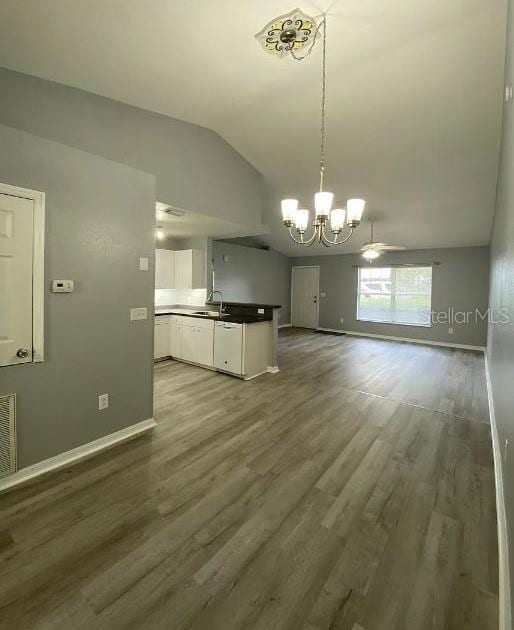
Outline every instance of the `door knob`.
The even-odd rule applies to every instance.
[[[16,353],[17,357],[22,358],[27,358],[29,355],[29,350],[25,348],[19,348]]]

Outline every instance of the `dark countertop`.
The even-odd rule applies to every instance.
[[[210,319],[216,321],[241,324],[249,324],[267,321],[272,321],[270,317],[265,315],[243,314],[239,313],[235,314],[226,313],[222,316],[212,316],[195,314],[188,309],[181,312],[181,308],[167,307],[159,307],[155,309],[155,316],[176,315],[204,319]],[[200,306],[196,309],[193,310],[206,310]]]
[[[273,304],[275,305],[256,303],[247,303],[239,302],[223,301],[223,305],[230,306],[248,307],[253,308],[269,308],[267,309],[281,308],[281,305]],[[210,301],[205,303],[207,304],[217,306],[219,305],[219,302]]]

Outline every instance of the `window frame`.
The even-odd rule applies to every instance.
[[[432,312],[433,274],[432,266],[419,264],[420,265],[391,265],[377,266],[376,269],[389,269],[392,271],[391,276],[391,291],[390,295],[391,303],[391,320],[367,319],[361,318],[359,313],[361,278],[361,270],[370,268],[361,266],[357,268],[357,284],[356,307],[356,321],[390,325],[428,328],[432,328],[432,319],[430,316],[427,323],[419,323],[394,321],[393,317],[396,310],[396,270],[400,268],[419,269],[431,269],[430,302],[429,311]]]

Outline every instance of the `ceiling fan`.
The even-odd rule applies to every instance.
[[[396,245],[389,245],[385,243],[374,241],[373,221],[371,219],[370,224],[370,241],[367,242],[361,247],[362,255],[365,258],[369,261],[371,261],[379,257],[382,252],[389,251],[398,251],[405,250],[407,247]]]

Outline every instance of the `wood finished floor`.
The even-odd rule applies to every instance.
[[[447,629],[492,630],[498,627],[498,571],[494,480],[482,355],[469,352],[359,338],[331,336],[302,331],[287,331],[280,336],[280,373],[245,382],[181,363],[167,362],[156,367],[155,412],[158,425],[152,435],[136,439],[32,485],[0,496],[0,628],[5,629],[102,629],[231,630],[247,628],[267,630],[390,630]]]

